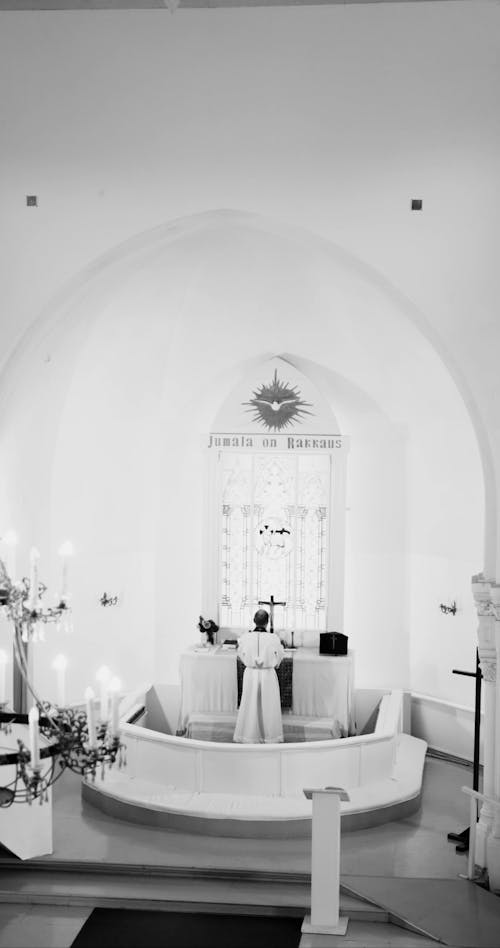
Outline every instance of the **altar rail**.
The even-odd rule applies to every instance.
[[[224,744],[193,740],[149,730],[132,723],[123,723],[122,736],[127,746],[127,775],[179,790],[205,794],[250,794],[271,797],[294,797],[302,795],[305,778],[308,786],[337,785],[349,790],[390,779],[394,769],[402,714],[402,691],[394,691],[382,698],[374,733],[335,740],[267,745]],[[136,703],[129,707],[126,717],[127,722],[145,702],[145,696],[136,696]]]

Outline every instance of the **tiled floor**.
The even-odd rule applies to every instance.
[[[310,845],[306,839],[258,840],[206,837],[177,833],[110,820],[104,814],[81,802],[78,779],[64,776],[57,788],[54,811],[54,855],[45,859],[60,870],[61,864],[82,861],[101,865],[155,867],[201,868],[233,871],[238,869],[257,874],[268,872],[297,877],[310,871]],[[453,879],[466,872],[466,856],[457,854],[454,845],[447,841],[447,832],[463,829],[467,825],[468,802],[460,787],[471,784],[471,769],[430,758],[426,763],[422,810],[407,819],[371,829],[342,834],[341,873],[346,884],[357,876],[398,878]],[[87,910],[57,906],[12,906],[0,904],[0,948],[39,948],[67,948],[88,914]],[[193,899],[193,881],[188,878],[176,884],[177,898]],[[252,882],[248,880],[248,900],[252,899]]]

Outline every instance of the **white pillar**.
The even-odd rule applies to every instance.
[[[492,606],[495,618],[494,633],[495,659],[491,662],[492,674],[494,676],[496,713],[494,742],[495,750],[494,765],[493,796],[496,801],[500,801],[500,750],[499,746],[500,736],[500,677],[498,673],[500,666],[500,585],[491,584],[490,591]],[[500,807],[494,807],[492,831],[488,837],[486,846],[487,864],[490,890],[500,895]]]
[[[495,743],[496,693],[496,663],[480,651],[480,664],[483,677],[482,692],[484,697],[483,782],[482,789],[485,794],[494,797],[495,771]],[[492,830],[494,817],[494,810],[490,803],[484,802],[481,808],[477,829],[475,861],[478,866],[485,867],[487,863],[486,854],[486,841]]]
[[[473,577],[472,588],[478,612],[479,622],[478,632],[480,663],[484,681],[485,700],[484,709],[484,761],[483,792],[500,803],[500,677],[497,672],[500,665],[500,585],[486,579],[481,575]],[[478,824],[475,860],[477,864],[487,868],[490,890],[500,894],[500,809],[486,802],[482,806]]]
[[[328,787],[322,789],[304,790],[305,797],[312,800],[312,846],[311,869],[311,914],[304,919],[301,931],[305,933],[342,935],[346,933],[348,921],[346,916],[339,917],[340,843],[340,800],[349,800],[348,794],[341,788]]]
[[[495,769],[496,698],[496,661],[495,638],[495,618],[491,598],[491,583],[481,575],[472,577],[472,589],[478,616],[478,644],[480,664],[483,680],[482,690],[484,706],[483,743],[483,792],[489,796],[494,797]],[[477,828],[475,862],[479,867],[487,867],[487,840],[492,830],[494,817],[493,807],[486,801],[481,807]]]

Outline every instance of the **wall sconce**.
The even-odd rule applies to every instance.
[[[440,605],[440,609],[443,614],[449,614],[456,615],[457,611],[457,606],[456,601],[453,601],[451,605],[449,606],[442,603]]]
[[[118,596],[114,596],[112,597],[108,596],[106,592],[104,592],[100,599],[100,602],[103,607],[109,606],[113,606],[117,605],[118,601]]]

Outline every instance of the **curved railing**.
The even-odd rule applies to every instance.
[[[145,696],[136,695],[136,700],[123,709],[122,737],[127,747],[128,775],[184,790],[201,793],[257,794],[267,796],[293,796],[302,794],[305,777],[312,786],[335,785],[350,789],[390,777],[393,770],[401,719],[402,693],[396,691],[382,697],[375,733],[339,739],[283,744],[227,744],[190,739],[150,730],[130,721],[135,720],[145,706]]]

